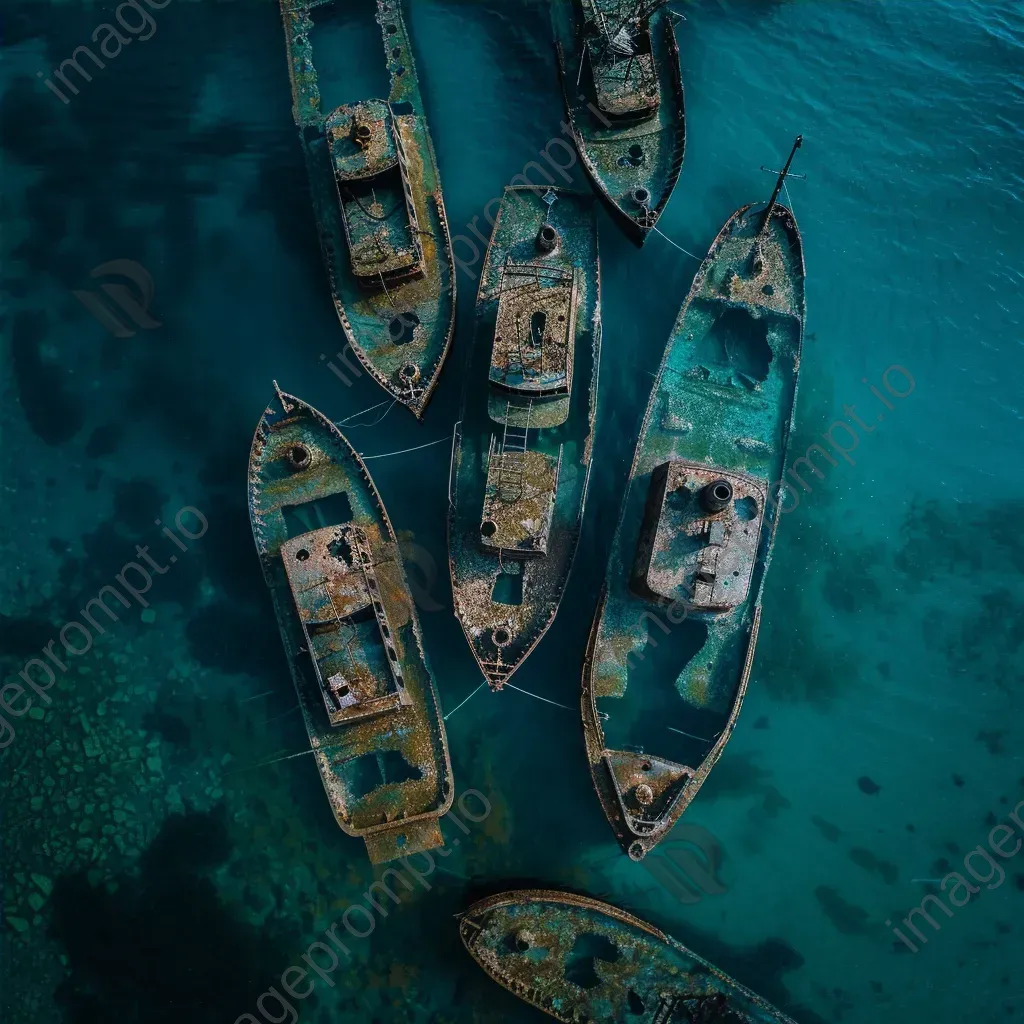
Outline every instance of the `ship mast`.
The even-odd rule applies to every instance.
[[[763,235],[769,226],[779,194],[789,173],[792,162],[798,149],[802,148],[803,138],[800,134],[796,139],[788,159],[779,177],[770,201],[764,214],[761,226],[758,235]]]

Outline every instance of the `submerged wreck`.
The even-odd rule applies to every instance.
[[[556,615],[576,551],[591,466],[601,333],[596,213],[593,197],[553,188],[508,187],[505,191],[486,255],[477,298],[477,337],[469,362],[461,419],[455,431],[450,480],[449,555],[455,610],[479,666],[492,689],[499,690],[542,638]]]
[[[782,479],[793,418],[805,318],[803,249],[794,214],[776,201],[802,138],[798,138],[768,206],[757,204],[737,210],[722,229],[701,266],[679,314],[650,397],[589,642],[583,672],[582,710],[587,754],[597,794],[618,839],[631,858],[640,860],[669,830],[696,795],[732,733],[746,691],[760,619],[762,589],[778,519],[778,505],[770,490]]]
[[[281,0],[293,101],[293,114],[302,139],[322,251],[337,314],[349,346],[376,381],[419,418],[429,400],[451,343],[454,326],[456,285],[450,238],[437,167],[400,0],[377,0],[377,19],[381,27],[391,83],[388,99],[368,99],[322,112],[317,72],[314,63],[317,11],[331,7],[334,0]]]
[[[796,1024],[789,1017],[660,930],[614,907],[574,894],[542,890],[523,890],[496,895],[472,905],[460,919],[460,936],[469,953],[492,979],[534,1007],[566,1023],[616,1024],[630,1020],[643,1024]]]
[[[249,469],[249,506],[253,532],[264,576],[269,587],[310,742],[336,821],[347,834],[363,838],[374,864],[442,845],[438,818],[450,808],[454,792],[447,742],[436,690],[424,653],[420,628],[391,523],[364,463],[335,426],[316,410],[274,386],[277,395],[260,420],[253,440]]]
[[[585,169],[616,220],[634,242],[641,246],[669,201],[681,171],[685,149],[685,104],[673,15],[665,6],[668,0],[552,0],[552,12],[557,52],[569,126]]]

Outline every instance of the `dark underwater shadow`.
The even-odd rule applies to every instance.
[[[54,887],[52,936],[65,948],[69,976],[55,994],[66,1020],[72,1024],[168,1024],[183,1020],[203,1024],[233,1020],[248,1010],[294,954],[299,938],[281,933],[271,921],[255,927],[242,921],[223,903],[209,874],[228,860],[232,850],[221,807],[210,814],[191,812],[170,817],[141,858],[138,876],[119,876],[115,891],[90,884],[84,873],[61,876]]]

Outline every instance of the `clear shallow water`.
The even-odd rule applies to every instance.
[[[590,788],[577,714],[513,692],[477,695],[447,722],[458,789],[487,793],[495,810],[464,838],[425,890],[407,898],[355,951],[359,963],[299,1007],[305,1020],[542,1020],[492,985],[461,951],[451,917],[474,896],[526,880],[584,890],[649,918],[802,1021],[986,1021],[1024,1018],[1018,965],[1024,853],[1003,862],[1005,881],[957,910],[915,955],[889,931],[930,890],[921,882],[955,870],[1024,797],[1018,676],[1022,657],[1020,412],[1024,14],[1018,2],[893,3],[687,3],[680,37],[689,114],[688,159],[660,229],[699,256],[736,206],[765,197],[794,133],[806,136],[789,193],[806,242],[809,318],[793,454],[800,454],[851,406],[875,430],[810,489],[780,526],[749,697],[733,741],[683,822],[709,830],[723,854],[714,890],[689,904],[619,853]],[[0,640],[8,680],[146,543],[159,560],[175,550],[152,521],[192,504],[211,525],[151,587],[152,623],[134,607],[62,675],[44,719],[18,718],[16,741],[0,755],[5,916],[0,998],[10,1020],[233,1020],[247,1012],[373,879],[361,845],[337,832],[308,758],[249,767],[304,748],[304,735],[249,534],[244,492],[249,439],[274,379],[338,420],[382,400],[364,377],[347,388],[321,364],[342,342],[325,287],[294,128],[276,4],[174,2],[156,13],[153,37],[124,47],[66,107],[38,81],[112,16],[91,5],[35,3],[5,6],[0,129],[4,161],[5,346]],[[474,238],[467,226],[558,130],[561,107],[544,6],[415,0],[411,24],[453,232]],[[522,688],[575,707],[581,654],[637,426],[663,346],[697,264],[658,237],[637,252],[601,214],[604,339],[598,454],[578,562],[557,624],[516,678]],[[454,708],[478,683],[451,607],[444,540],[448,446],[370,463],[395,524],[415,542],[427,644],[445,707]],[[475,280],[463,272],[456,347],[422,426],[401,410],[348,436],[369,455],[445,437],[457,416]],[[153,275],[155,328],[113,338],[70,293],[92,286],[89,269],[111,259],[135,259]],[[383,89],[370,3],[336,18],[338,102]],[[913,374],[915,390],[886,410],[869,390],[894,363]]]

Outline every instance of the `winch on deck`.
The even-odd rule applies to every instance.
[[[412,702],[405,690],[400,658],[396,649],[385,597],[379,584],[370,532],[354,526],[329,526],[289,539],[281,546],[281,555],[330,723],[336,725],[397,709]]]
[[[766,498],[765,484],[748,476],[682,460],[670,460],[653,471],[630,583],[637,596],[683,602],[700,611],[724,611],[737,607],[746,599],[757,554]]]
[[[363,279],[398,278],[422,274],[423,256],[419,225],[409,178],[406,123],[413,115],[397,115],[391,105],[382,100],[369,100],[356,104],[338,107],[326,119],[325,128],[353,274]]]

